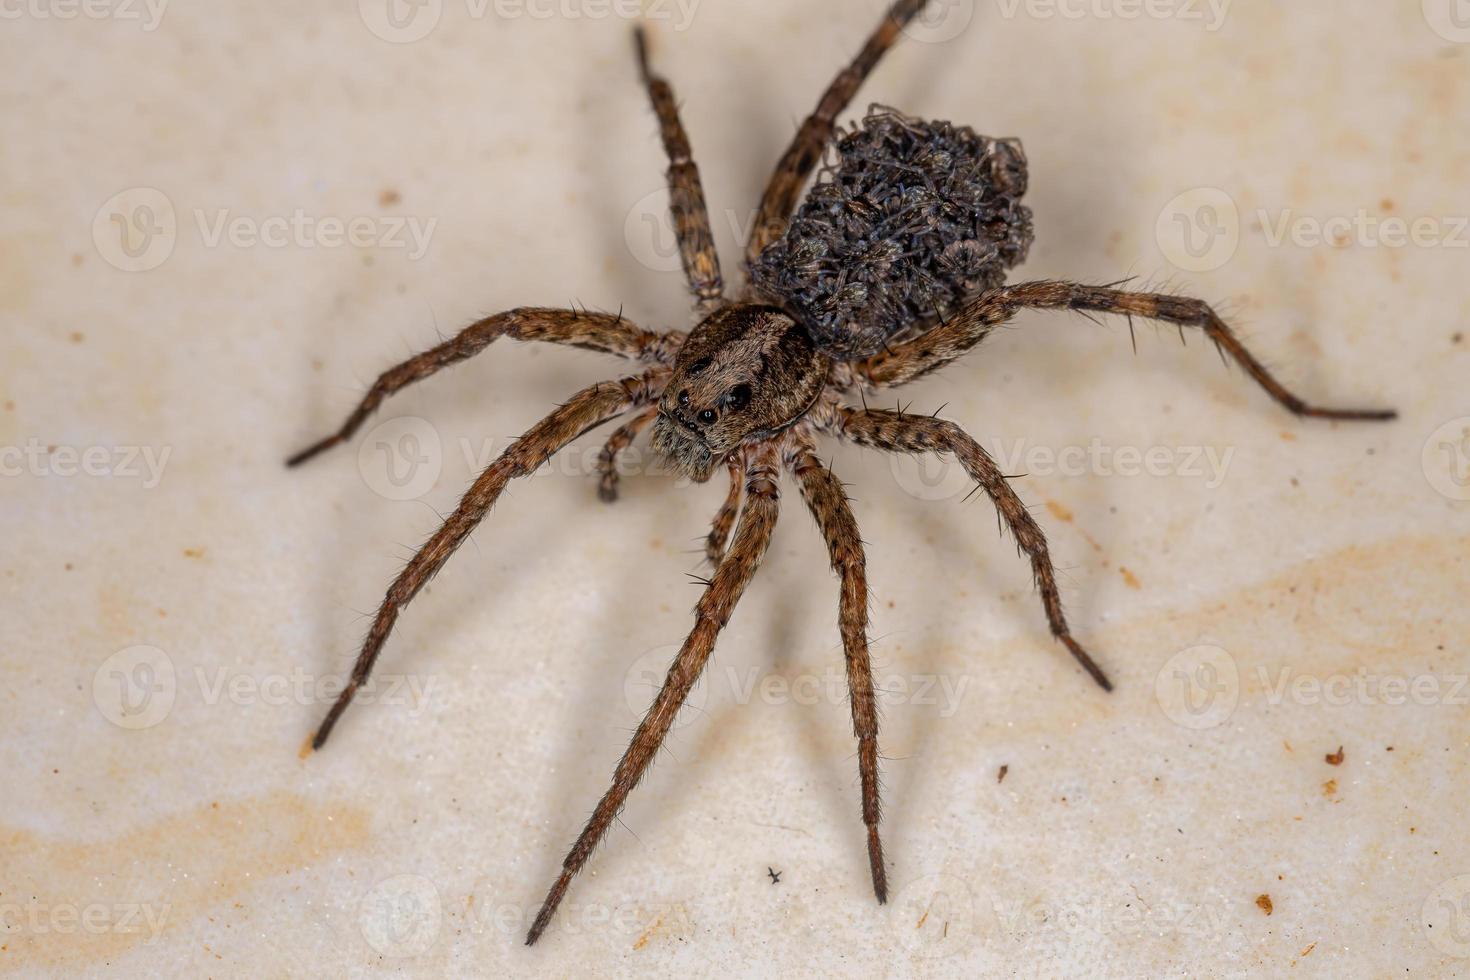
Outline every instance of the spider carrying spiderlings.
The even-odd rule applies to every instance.
[[[698,323],[689,333],[647,331],[614,314],[527,307],[483,318],[458,335],[382,374],[338,431],[289,460],[293,467],[350,438],[388,396],[480,351],[502,336],[572,345],[623,357],[640,365],[638,372],[579,392],[521,437],[477,478],[458,506],[388,588],[345,688],[312,740],[320,750],[371,670],[400,613],[470,534],[512,479],[530,474],[570,441],[598,425],[623,417],[599,458],[602,499],[617,499],[616,457],[651,425],[654,450],[696,482],[726,468],[731,486],[706,543],[714,571],[695,609],[695,622],[589,821],[571,848],[525,940],[534,944],[651,762],[712,653],[715,641],[767,550],[777,517],[782,473],[790,475],[825,538],[840,585],[839,626],[844,647],[872,883],[879,903],[887,899],[886,873],[879,832],[878,723],[867,633],[868,601],[863,544],[843,486],[817,455],[819,435],[902,454],[950,453],[992,501],[1031,566],[1051,632],[1103,690],[1112,684],[1068,629],[1044,535],[990,455],[957,424],[936,417],[866,408],[865,395],[913,381],[950,364],[1024,309],[1054,309],[1126,315],[1199,330],[1283,406],[1299,416],[1345,420],[1387,420],[1393,411],[1340,410],[1309,405],[1278,382],[1206,303],[1177,296],[1058,281],[1006,283],[1006,270],[1024,260],[1032,239],[1031,211],[1020,203],[1028,178],[1021,144],[875,107],[856,127],[840,132],[835,120],[926,0],[898,0],[799,129],[768,182],[746,250],[748,284],[737,300],[727,296],[697,168],[669,84],[651,70],[644,34],[635,32],[637,60],[668,154],[672,217]],[[832,153],[803,201],[802,192],[830,148]]]

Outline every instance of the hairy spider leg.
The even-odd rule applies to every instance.
[[[696,606],[696,623],[674,660],[659,691],[616,768],[610,786],[564,860],[562,870],[549,891],[525,941],[528,946],[535,943],[550,923],[573,877],[583,868],[631,793],[646,772],[692,688],[703,671],[717,639],[766,552],[779,511],[778,454],[774,441],[752,447],[745,473],[747,499],[729,552],[718,566]]]
[[[367,635],[348,682],[313,738],[312,749],[320,749],[361,685],[366,681],[399,615],[423,587],[434,576],[486,515],[511,479],[529,475],[565,445],[593,427],[656,400],[669,373],[666,368],[655,368],[644,374],[596,384],[580,392],[526,432],[475,480],[454,512],[412,558],[387,591]]]
[[[664,78],[651,70],[646,32],[640,27],[635,29],[635,48],[640,72],[659,122],[662,140],[670,164],[667,174],[670,196],[670,208],[683,266],[690,290],[694,294],[696,315],[701,319],[724,303],[724,287],[699,170],[693,159],[689,139],[681,121],[672,88]]]
[[[296,467],[328,449],[347,441],[390,395],[482,351],[502,335],[523,341],[541,341],[585,348],[651,364],[671,365],[684,334],[658,334],[638,327],[617,314],[545,308],[518,308],[480,319],[447,340],[382,373],[338,431],[291,457],[286,465]]]
[[[1100,687],[1110,692],[1113,686],[1105,674],[1072,635],[1064,615],[1055,571],[1042,530],[994,461],[977,442],[955,423],[934,417],[886,411],[839,408],[825,427],[833,434],[857,444],[899,453],[950,453],[987,494],[1016,539],[1019,550],[1028,555],[1052,633]]]
[[[602,501],[613,504],[618,498],[618,489],[620,478],[617,468],[617,460],[620,454],[629,448],[639,435],[657,416],[657,405],[650,405],[632,416],[627,422],[612,433],[599,454],[597,465],[599,476],[599,496]]]
[[[1066,309],[1123,315],[1167,322],[1182,327],[1200,328],[1222,354],[1234,359],[1274,400],[1297,416],[1349,421],[1387,421],[1397,417],[1395,410],[1326,408],[1310,405],[1279,382],[1207,303],[1197,299],[1056,281],[1038,281],[1011,285],[982,294],[937,327],[858,364],[856,373],[876,387],[892,387],[912,381],[948,364],[983,340],[992,330],[1025,309]]]
[[[730,484],[726,499],[717,513],[706,541],[706,558],[712,566],[718,566],[723,556],[725,547],[740,510],[743,494],[745,458],[743,452],[737,451],[730,454],[726,461],[729,472]]]
[[[785,442],[784,464],[797,480],[801,492],[827,544],[833,569],[840,579],[839,625],[844,648],[853,730],[859,746],[859,768],[862,796],[862,817],[867,833],[867,845],[873,888],[879,904],[887,901],[887,882],[879,826],[881,815],[878,754],[878,714],[868,637],[868,594],[864,548],[858,526],[843,485],[829,468],[820,462],[806,425],[794,427]]]
[[[825,91],[813,113],[804,121],[776,166],[764,192],[746,249],[746,262],[753,262],[765,248],[784,234],[805,185],[834,135],[836,118],[848,105],[868,76],[895,42],[903,28],[923,9],[928,0],[896,0],[853,61],[843,68]]]

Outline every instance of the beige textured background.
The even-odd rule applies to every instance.
[[[658,226],[663,161],[631,61],[626,7],[585,0],[427,4],[395,33],[376,2],[172,3],[156,23],[143,4],[5,3],[0,141],[0,672],[0,972],[28,975],[612,975],[1419,976],[1470,976],[1470,849],[1465,840],[1470,418],[1465,175],[1470,171],[1470,11],[1454,0],[1330,3],[962,0],[892,54],[860,97],[1025,140],[1039,240],[1022,275],[1109,280],[1129,273],[1226,303],[1262,355],[1311,399],[1400,408],[1401,421],[1376,428],[1297,423],[1201,344],[1141,326],[1134,357],[1124,324],[1034,314],[905,398],[959,420],[1028,476],[1018,484],[1049,530],[1076,630],[1118,682],[1105,697],[1051,643],[1025,567],[954,473],[833,447],[868,540],[884,718],[885,832],[896,900],[877,908],[868,882],[835,624],[836,588],[810,520],[791,496],[769,560],[721,642],[701,699],[534,951],[519,939],[690,619],[695,548],[722,490],[677,486],[642,462],[613,509],[595,500],[595,436],[512,493],[401,622],[379,670],[402,684],[353,709],[323,755],[297,757],[321,712],[311,685],[341,678],[386,582],[469,481],[472,467],[575,388],[619,369],[591,353],[503,346],[394,400],[380,420],[407,419],[289,474],[280,460],[336,423],[376,372],[478,314],[523,303],[619,308],[647,326],[685,326],[686,300]],[[731,276],[736,237],[792,127],[877,18],[877,0],[646,3],[697,150]],[[393,217],[430,232],[425,252],[402,246]],[[314,223],[364,219],[355,245]],[[1127,475],[1126,454],[1153,451],[1155,473]],[[1418,221],[1415,241],[1398,241],[1384,218]]]

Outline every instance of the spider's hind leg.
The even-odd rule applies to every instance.
[[[794,429],[786,444],[785,465],[798,481],[802,494],[827,543],[833,569],[840,578],[839,622],[844,648],[854,734],[858,741],[863,820],[866,828],[871,878],[878,902],[887,902],[887,883],[879,827],[881,813],[878,764],[878,714],[867,631],[868,619],[868,593],[863,543],[844,488],[833,472],[819,460],[809,434]]]
[[[896,412],[840,408],[827,426],[834,434],[860,445],[901,453],[951,453],[977,483],[985,490],[1030,562],[1052,633],[1100,687],[1111,692],[1113,684],[1073,636],[1064,616],[1055,571],[1042,530],[989,454],[957,424],[937,418]]]
[[[1394,410],[1328,408],[1310,404],[1283,385],[1249,350],[1207,302],[1192,298],[1057,281],[1037,281],[1010,285],[982,294],[939,326],[856,365],[856,374],[875,387],[892,387],[912,381],[946,365],[975,346],[997,327],[1025,309],[1059,309],[1122,315],[1130,319],[1137,317],[1179,325],[1202,330],[1224,356],[1228,355],[1278,403],[1297,416],[1346,421],[1385,421],[1397,418]]]

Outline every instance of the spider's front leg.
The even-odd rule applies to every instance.
[[[825,427],[834,434],[860,445],[901,453],[952,453],[969,475],[985,490],[1016,539],[1019,548],[1029,557],[1053,636],[1061,642],[1100,687],[1111,692],[1113,684],[1073,636],[1064,616],[1054,568],[1043,532],[995,462],[975,440],[954,423],[928,416],[917,416],[896,412],[839,408]]]
[[[612,783],[564,860],[562,871],[548,893],[526,939],[527,946],[536,942],[552,919],[573,877],[581,870],[649,766],[707,662],[719,635],[767,550],[779,511],[778,454],[772,442],[751,449],[745,472],[747,498],[731,548],[714,573],[696,607],[696,623],[673,662],[661,688],[614,772]]]
[[[1327,408],[1309,404],[1278,381],[1206,302],[1197,299],[1056,281],[1040,281],[1006,286],[983,294],[940,325],[857,365],[857,375],[876,387],[892,387],[915,380],[951,362],[983,340],[989,333],[1023,309],[1066,309],[1124,315],[1156,320],[1201,329],[1223,354],[1228,354],[1276,401],[1297,416],[1349,421],[1384,421],[1396,418],[1396,411]]]
[[[864,552],[860,533],[844,488],[833,472],[818,459],[813,441],[806,432],[795,428],[787,438],[785,464],[798,482],[801,492],[829,547],[831,564],[841,581],[839,624],[844,647],[854,733],[859,743],[859,765],[862,790],[862,817],[866,827],[871,877],[878,902],[886,903],[887,885],[879,827],[881,813],[877,746],[878,716],[867,631],[868,615],[868,595]]]
[[[672,88],[666,80],[651,70],[646,32],[641,27],[635,30],[635,46],[640,72],[659,123],[662,141],[670,164],[667,174],[670,196],[670,208],[683,266],[690,289],[694,296],[696,312],[702,317],[712,312],[724,302],[724,285],[699,171],[693,159],[689,140],[679,115]]]
[[[312,747],[318,750],[326,743],[336,723],[370,673],[402,609],[439,570],[484,517],[511,479],[531,474],[560,449],[592,427],[611,419],[632,407],[645,405],[657,398],[669,371],[659,367],[639,376],[601,383],[583,390],[525,433],[475,480],[452,515],[418,551],[389,588],[371,626],[349,680],[313,738]]]
[[[730,479],[730,484],[726,499],[717,513],[706,541],[706,557],[711,566],[718,566],[722,560],[725,547],[738,515],[743,497],[745,458],[741,451],[730,453],[726,460]]]
[[[651,364],[670,365],[683,338],[683,333],[660,334],[640,328],[617,314],[546,308],[520,308],[485,317],[460,331],[457,335],[382,373],[338,431],[291,457],[286,465],[296,467],[326,450],[348,440],[391,394],[478,353],[503,335],[522,341],[542,341],[596,350]]]
[[[617,470],[617,457],[629,447],[638,436],[657,416],[657,406],[651,405],[634,415],[630,420],[613,432],[599,454],[597,466],[599,475],[599,498],[606,503],[614,503],[618,498],[618,485],[621,477]]]

